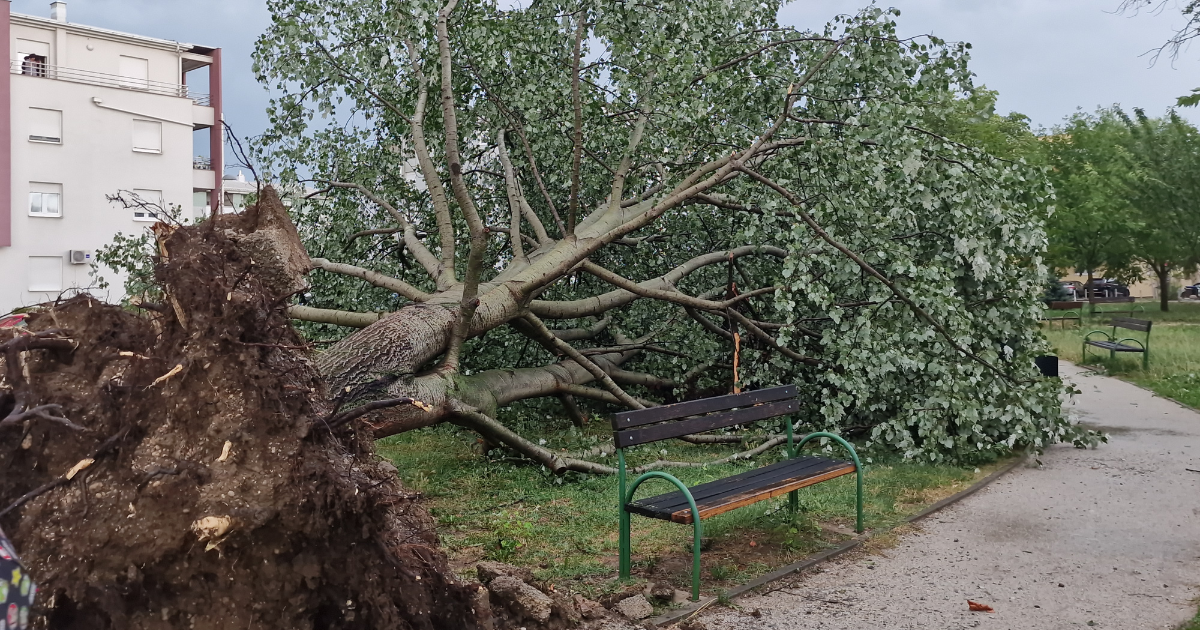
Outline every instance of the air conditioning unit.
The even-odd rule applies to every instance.
[[[94,258],[94,252],[86,250],[69,250],[69,263],[77,265],[90,264]]]

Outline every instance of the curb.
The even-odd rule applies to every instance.
[[[844,554],[859,547],[875,534],[876,530],[869,530],[837,546],[809,556],[801,560],[761,576],[744,584],[733,587],[724,592],[725,598],[736,598],[770,583],[778,580]],[[905,519],[903,523],[916,523],[977,492],[1029,460],[1027,455],[1022,455],[964,490],[938,501],[917,513]],[[645,621],[649,626],[657,628],[667,626],[698,614],[718,599],[710,597]]]

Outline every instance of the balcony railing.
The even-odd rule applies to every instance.
[[[109,74],[60,66],[56,66],[34,61],[12,60],[10,66],[10,73],[106,87],[117,88],[191,99],[198,105],[211,106],[210,95],[191,92],[187,85],[155,81],[147,79]]]
[[[212,170],[211,158],[203,156],[195,156],[193,159],[193,170]]]

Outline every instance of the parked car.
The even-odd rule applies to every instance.
[[[1070,301],[1082,300],[1083,290],[1083,283],[1078,281],[1062,281],[1061,284],[1063,291],[1068,297]]]
[[[1128,287],[1108,279],[1094,279],[1089,283],[1083,283],[1083,297],[1088,298],[1099,298],[1130,297],[1130,291]]]
[[[1183,287],[1183,288],[1179,293],[1179,300],[1195,300],[1200,299],[1200,284],[1196,284]]]

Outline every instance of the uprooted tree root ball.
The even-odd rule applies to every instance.
[[[432,519],[399,483],[395,469],[374,455],[370,436],[357,432],[352,422],[331,430],[324,421],[335,416],[322,380],[284,314],[289,260],[259,254],[292,229],[272,192],[265,193],[267,210],[175,229],[160,224],[156,277],[165,291],[165,301],[138,315],[82,295],[41,309],[30,317],[27,329],[4,332],[5,377],[0,426],[0,519],[42,587],[34,627],[94,629],[191,628],[460,628],[491,627],[480,585],[457,582],[437,548]]]

